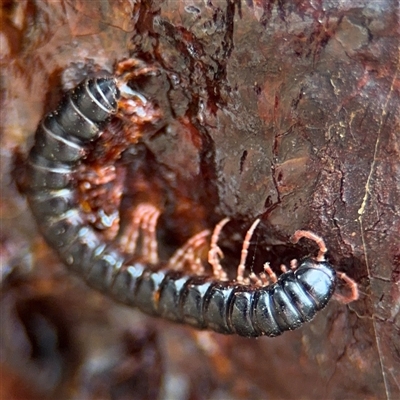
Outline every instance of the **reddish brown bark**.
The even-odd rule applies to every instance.
[[[308,2],[222,1],[144,2],[132,6],[127,2],[101,2],[101,8],[88,1],[48,2],[3,2],[2,7],[2,178],[2,257],[4,266],[1,308],[3,341],[8,349],[2,359],[11,397],[20,398],[14,382],[19,378],[26,399],[31,384],[33,399],[39,393],[50,397],[80,393],[93,397],[156,398],[161,392],[181,398],[201,399],[219,395],[228,398],[399,398],[400,381],[400,157],[399,10],[396,1],[365,2]],[[166,258],[189,237],[228,215],[232,220],[223,233],[224,267],[234,274],[244,233],[256,217],[263,218],[252,247],[256,271],[267,260],[274,266],[316,250],[305,241],[293,247],[288,240],[296,229],[309,229],[325,238],[332,264],[358,281],[361,297],[346,307],[333,301],[311,324],[277,338],[253,340],[203,333],[149,318],[120,306],[87,288],[64,270],[40,239],[24,202],[10,180],[14,147],[28,148],[38,120],[57,103],[62,90],[72,87],[91,72],[112,71],[117,62],[132,55],[159,69],[159,75],[137,80],[136,85],[162,112],[162,122],[155,131],[144,131],[140,144],[132,144],[132,155],[118,165],[127,170],[121,213],[134,202],[153,201],[163,212],[158,229],[162,256]],[[47,334],[59,339],[41,365],[33,355],[27,326],[38,339]]]

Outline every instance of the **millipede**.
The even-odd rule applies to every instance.
[[[74,183],[74,173],[92,148],[90,144],[97,139],[108,122],[118,111],[118,103],[121,96],[118,79],[114,77],[100,77],[86,80],[64,96],[57,109],[44,117],[37,128],[34,144],[29,153],[26,164],[26,183],[23,189],[39,229],[45,240],[58,254],[62,262],[72,271],[82,276],[88,285],[131,307],[135,307],[147,314],[164,318],[174,322],[186,324],[198,329],[206,329],[225,334],[235,334],[246,337],[277,336],[286,331],[296,329],[310,320],[325,307],[334,294],[337,278],[342,278],[351,289],[352,295],[348,299],[337,297],[345,302],[354,300],[358,297],[357,284],[343,273],[337,272],[325,259],[326,248],[323,239],[308,231],[296,231],[291,241],[296,242],[302,238],[308,238],[316,242],[319,248],[318,256],[304,258],[299,265],[293,260],[289,269],[282,265],[282,273],[278,278],[266,262],[262,273],[257,276],[253,273],[245,277],[244,271],[250,240],[260,220],[256,220],[249,229],[244,240],[236,279],[230,280],[220,264],[222,252],[217,243],[222,228],[229,221],[226,217],[212,231],[208,257],[213,273],[207,275],[197,255],[197,250],[205,245],[210,232],[206,230],[197,234],[175,252],[165,265],[159,262],[155,232],[159,211],[150,204],[141,204],[133,211],[131,227],[109,244],[85,220],[77,198],[77,189]],[[142,251],[148,262],[130,261],[126,253],[135,253],[139,230],[142,234]],[[182,266],[188,262],[197,273],[184,271]]]

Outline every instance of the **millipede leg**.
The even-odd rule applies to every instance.
[[[212,267],[214,276],[218,279],[223,280],[227,280],[227,274],[223,269],[220,263],[220,259],[223,258],[223,252],[217,244],[220,233],[223,227],[229,222],[230,218],[225,218],[219,222],[215,227],[211,238],[210,249],[208,253],[208,261]]]
[[[147,259],[150,263],[154,264],[158,263],[158,247],[156,235],[156,227],[158,219],[160,215],[160,211],[154,207],[153,210],[149,210],[145,217],[142,221],[142,231],[143,235],[142,250],[142,254],[147,255]]]
[[[253,272],[252,271],[249,275],[249,278],[250,282],[251,282],[257,286],[262,286],[262,282],[260,278]]]
[[[347,296],[342,295],[337,293],[334,293],[333,297],[337,300],[344,304],[347,304],[358,299],[359,297],[358,285],[357,284],[354,280],[349,277],[343,272],[337,271],[337,276],[344,281],[351,291],[351,295]]]
[[[130,58],[125,60],[121,61],[117,64],[115,72],[116,76],[120,79],[122,78],[125,83],[129,80],[142,75],[148,75],[157,71],[157,68],[154,66],[148,66],[143,61],[134,58]]]
[[[298,268],[298,260],[296,259],[292,259],[290,262],[290,269],[294,271],[295,270]]]
[[[204,244],[205,244],[205,240],[199,239],[199,240],[194,243],[193,241],[192,245],[185,251],[181,252],[178,256],[174,261],[174,269],[178,270],[182,270],[183,269],[185,265],[189,265],[191,270],[195,269],[197,265],[195,251]]]
[[[325,255],[327,251],[327,249],[324,240],[319,236],[309,231],[301,230],[297,230],[293,235],[291,239],[292,243],[297,243],[302,237],[315,241],[319,248],[319,252],[315,260],[320,262],[325,260]]]
[[[132,221],[123,234],[119,237],[118,244],[120,249],[127,254],[135,254],[138,243],[140,231],[142,234],[142,256],[144,256],[149,263],[158,263],[158,249],[156,235],[156,226],[160,211],[151,204],[143,203],[134,209],[131,214]]]
[[[190,271],[197,275],[201,275],[205,273],[204,265],[202,263],[200,258],[197,253],[199,248],[200,248],[206,244],[205,237],[204,240],[199,240],[194,246],[189,248],[187,252],[184,253],[181,263],[178,262],[179,269],[182,269],[184,265],[190,265]]]
[[[271,268],[268,262],[264,264],[264,270],[265,272],[269,277],[273,283],[276,283],[278,279],[277,280],[277,276]]]
[[[265,272],[261,272],[259,275],[259,277],[262,283],[262,286],[266,286],[270,285],[270,282],[266,273]]]
[[[85,184],[90,186],[91,189],[93,185],[104,185],[108,183],[112,182],[117,179],[117,174],[115,166],[93,167],[90,171],[85,170],[86,166],[82,167],[77,171],[82,175],[81,181],[89,181]],[[85,187],[82,188],[85,189]]]
[[[244,275],[246,259],[248,254],[248,249],[250,245],[250,241],[255,229],[260,222],[260,219],[256,219],[251,226],[247,232],[244,239],[241,252],[241,258],[239,264],[237,268],[237,275],[236,280],[240,283],[244,282]]]
[[[131,214],[131,222],[125,230],[118,240],[118,247],[124,252],[128,254],[134,254],[135,252],[139,235],[140,224],[142,216],[137,214],[135,209]]]
[[[179,270],[182,269],[186,262],[190,263],[191,267],[195,267],[192,265],[198,265],[199,261],[195,256],[196,251],[200,248],[205,245],[206,241],[206,237],[210,234],[210,230],[204,230],[193,236],[181,247],[177,250],[175,252],[169,260],[168,263],[168,268],[175,270]]]
[[[200,258],[199,257],[195,257],[193,261],[190,262],[191,270],[194,274],[200,275],[204,275],[205,273],[205,269],[203,264],[202,263]]]

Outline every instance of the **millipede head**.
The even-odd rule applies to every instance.
[[[120,96],[119,88],[117,88],[116,81],[113,77],[100,77],[93,79],[89,79],[84,82],[73,90],[72,96],[79,110],[88,118],[95,123],[102,123],[109,119],[111,115],[116,113],[117,109],[117,102]]]

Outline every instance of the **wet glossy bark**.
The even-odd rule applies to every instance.
[[[205,5],[204,1],[127,3],[101,2],[102,7],[93,9],[88,2],[10,2],[3,5],[2,42],[2,174],[4,178],[2,256],[6,265],[24,276],[25,285],[4,279],[2,305],[10,322],[16,318],[19,324],[2,324],[2,335],[15,344],[15,330],[22,332],[30,320],[26,315],[39,314],[51,323],[39,325],[37,332],[69,332],[64,353],[57,350],[50,363],[79,352],[71,369],[62,369],[48,390],[46,380],[34,379],[39,373],[35,363],[27,363],[28,353],[16,345],[12,364],[7,357],[4,366],[12,383],[18,370],[20,382],[36,382],[39,393],[55,393],[51,390],[89,390],[95,397],[99,386],[107,392],[121,376],[145,376],[162,386],[156,365],[162,365],[164,393],[179,393],[180,398],[209,398],[215,393],[237,398],[281,397],[286,398],[354,398],[361,397],[398,398],[399,390],[400,179],[399,10],[396,1],[364,2],[300,2],[287,5],[274,1],[218,1]],[[118,307],[88,289],[62,271],[50,250],[44,248],[33,222],[10,180],[13,148],[18,144],[26,148],[41,116],[58,102],[61,90],[72,87],[93,71],[112,71],[115,62],[131,55],[159,68],[159,75],[139,80],[135,85],[162,110],[163,123],[132,147],[119,166],[126,174],[121,213],[131,202],[152,201],[163,211],[158,231],[162,255],[166,257],[190,236],[213,225],[225,215],[232,219],[220,239],[226,255],[224,266],[234,275],[243,236],[255,217],[263,218],[254,238],[255,269],[268,260],[275,266],[316,250],[306,242],[293,247],[288,240],[296,229],[309,229],[321,235],[328,245],[330,262],[359,282],[360,300],[347,306],[333,302],[312,322],[300,330],[272,339],[250,340],[198,333],[168,323],[143,319],[138,313]],[[127,357],[123,350],[107,354],[108,343],[124,343],[117,333],[148,324],[155,328],[146,331],[150,364],[138,355],[136,371],[113,373],[109,381],[82,379],[77,388],[70,371],[88,363],[95,345],[107,360]],[[96,343],[87,341],[76,351],[76,338],[85,331],[88,338],[101,326],[103,330]],[[31,300],[49,295],[61,316],[59,321],[46,301]],[[147,394],[145,386],[139,390],[135,378],[126,391]],[[104,367],[92,373],[97,377],[111,365],[104,361]],[[71,334],[67,318],[75,321],[76,330]],[[19,302],[32,312],[24,314]],[[136,331],[134,342],[142,340]],[[33,343],[26,335],[23,343]]]

